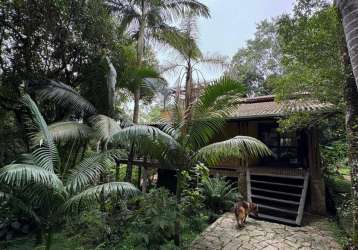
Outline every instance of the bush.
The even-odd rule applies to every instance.
[[[76,239],[81,245],[91,247],[97,247],[101,246],[112,245],[121,240],[127,223],[128,218],[130,214],[125,203],[117,203],[116,207],[112,209],[110,213],[106,213],[101,211],[97,209],[87,212],[85,212],[75,220],[70,220],[66,225],[64,232],[67,236]]]
[[[222,178],[216,177],[214,178],[206,178],[202,181],[200,190],[204,200],[203,201],[207,209],[211,211],[210,217],[210,221],[216,219],[220,215],[227,211],[230,211],[239,197],[238,189],[233,187],[233,185],[227,181]]]
[[[162,188],[158,189],[153,189],[148,193],[137,199],[138,207],[131,219],[129,227],[127,229],[126,238],[123,245],[119,246],[119,249],[127,249],[131,246],[136,249],[161,249],[172,241],[174,236],[174,224],[178,211],[175,199],[171,197],[168,191]]]

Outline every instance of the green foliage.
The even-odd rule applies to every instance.
[[[291,96],[296,93],[309,93],[321,101],[328,101],[337,105],[341,105],[343,88],[341,87],[345,78],[344,70],[340,56],[341,49],[340,28],[339,18],[336,9],[327,5],[321,6],[324,1],[316,1],[315,8],[308,6],[314,1],[299,1],[295,13],[292,17],[288,16],[284,16],[279,19],[279,27],[278,32],[280,45],[283,54],[282,63],[284,70],[284,74],[276,78],[274,86],[275,92],[279,97],[284,99]],[[311,12],[306,11],[310,8]]]
[[[174,236],[174,222],[179,211],[177,207],[175,199],[171,197],[168,191],[164,189],[154,189],[138,199],[138,209],[135,211],[128,230],[128,236],[133,245],[131,246],[135,249],[161,249],[160,247],[171,242]]]
[[[200,189],[202,195],[204,199],[203,201],[207,209],[211,210],[212,214],[210,214],[211,220],[216,219],[220,215],[227,211],[230,211],[233,207],[234,203],[239,199],[238,189],[230,183],[219,177],[214,178],[206,178],[202,181]]]
[[[32,153],[23,156],[19,161],[1,168],[0,173],[0,183],[4,186],[3,190],[8,193],[1,193],[1,199],[5,199],[11,205],[19,208],[34,220],[40,229],[47,232],[48,236],[47,245],[51,246],[51,240],[54,228],[63,221],[64,217],[72,215],[72,213],[78,213],[82,210],[95,206],[100,202],[103,204],[110,199],[127,198],[138,194],[139,192],[132,184],[121,182],[113,182],[97,184],[104,169],[113,159],[115,153],[111,152],[105,152],[85,159],[77,165],[71,166],[61,164],[56,145],[44,119],[35,104],[27,94],[23,100],[25,106],[29,111],[33,128],[36,133],[40,133],[43,137],[38,144],[34,144],[34,149]],[[17,202],[12,202],[15,198]]]
[[[321,153],[322,159],[325,165],[328,169],[328,173],[335,174],[339,173],[340,169],[345,167],[348,163],[347,154],[347,145],[345,141],[334,141],[331,145],[321,146]]]
[[[328,189],[328,192],[333,203],[332,205],[336,211],[336,220],[339,226],[345,233],[347,238],[349,237],[346,235],[351,235],[352,231],[352,211],[351,188],[351,182],[342,176],[343,175],[335,174],[331,174],[326,177],[326,181]]]
[[[127,208],[125,203],[118,203],[114,209],[109,213],[105,213],[98,210],[91,210],[82,214],[75,220],[68,220],[62,234],[77,242],[80,244],[79,245],[87,249],[105,249],[122,240],[128,217],[130,212]]]
[[[282,73],[282,66],[280,63],[282,57],[282,53],[278,39],[278,25],[277,20],[267,21],[269,20],[264,20],[257,25],[254,39],[248,40],[245,47],[238,50],[238,52],[234,55],[229,69],[226,73],[228,76],[246,85],[248,89],[249,94],[261,95],[270,94],[272,91],[270,84],[271,79]]]

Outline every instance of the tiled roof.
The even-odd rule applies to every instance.
[[[232,118],[237,119],[263,118],[279,117],[283,117],[289,114],[297,112],[327,112],[332,106],[331,104],[321,103],[315,100],[301,99],[288,100],[279,102],[276,102],[273,95],[269,95],[267,96],[263,96],[243,99],[235,112],[233,113]]]

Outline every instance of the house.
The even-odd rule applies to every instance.
[[[289,133],[281,133],[277,130],[279,119],[296,112],[306,112],[322,114],[327,114],[331,105],[303,99],[295,99],[276,103],[273,95],[244,99],[228,120],[223,133],[218,140],[229,138],[239,135],[245,135],[257,138],[266,144],[272,151],[272,156],[257,161],[243,162],[236,160],[231,160],[223,162],[219,165],[211,168],[211,174],[223,176],[230,178],[237,178],[241,192],[248,200],[259,204],[259,218],[282,222],[287,224],[300,225],[305,209],[312,213],[319,214],[325,214],[326,210],[324,181],[322,176],[319,146],[319,135],[318,130],[314,125]]]

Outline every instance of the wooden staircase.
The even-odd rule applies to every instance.
[[[258,218],[293,225],[301,225],[308,186],[309,175],[306,172],[303,176],[282,175],[263,173],[256,173],[248,169],[246,174],[247,178],[247,192],[249,201],[258,204]]]

